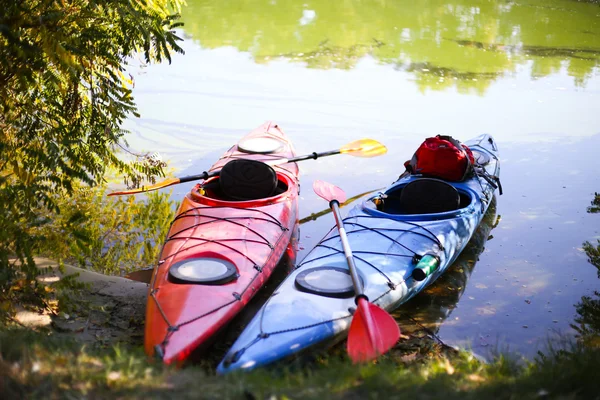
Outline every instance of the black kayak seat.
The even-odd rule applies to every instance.
[[[430,178],[420,178],[409,183],[403,187],[400,194],[398,206],[399,210],[397,212],[404,214],[424,214],[437,213],[455,210],[460,207],[460,195],[456,188],[450,184],[442,180]]]
[[[237,159],[231,161],[224,165],[220,172],[219,184],[222,194],[228,199],[240,201],[253,200],[270,197],[274,195],[278,186],[278,182],[277,175],[273,168],[267,164],[256,160],[244,159]]]

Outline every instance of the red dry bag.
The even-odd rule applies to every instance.
[[[414,154],[410,161],[405,162],[405,166],[408,171],[413,174],[419,174],[439,178],[450,181],[461,181],[468,177],[473,171],[474,158],[470,149],[453,138],[449,136],[438,135],[435,137],[427,138],[420,146]]]

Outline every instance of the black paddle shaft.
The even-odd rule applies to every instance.
[[[320,157],[322,157],[339,154],[341,153],[341,150],[334,150],[332,151],[328,151],[319,153],[315,152],[312,153],[308,155],[300,156],[289,159],[287,162],[292,162],[301,161],[309,159],[315,159],[315,160]]]
[[[315,152],[308,155],[299,156],[288,159],[281,159],[282,163],[287,163],[301,161],[311,159],[315,159],[322,157],[339,154],[341,153],[341,150],[333,150],[319,153]],[[211,177],[217,176],[220,174],[220,170],[218,170],[209,172],[205,171],[201,174],[183,177],[178,180],[181,183],[204,179],[205,180]],[[268,163],[271,165],[276,165],[280,163],[276,161],[273,163]]]
[[[220,172],[220,170],[210,172],[204,171],[203,173],[196,175],[188,176],[180,178],[179,179],[179,183],[183,183],[202,179],[206,180],[207,179],[214,176],[218,176]]]

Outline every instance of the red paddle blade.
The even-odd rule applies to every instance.
[[[358,306],[353,318],[348,336],[347,347],[347,352],[354,363],[365,362],[375,359],[386,352],[395,345],[400,336],[400,330],[394,318],[388,313],[376,305],[368,302],[365,298],[359,298]]]
[[[344,191],[338,187],[330,183],[319,180],[315,180],[313,183],[313,189],[316,194],[320,197],[330,202],[334,200],[340,203],[344,203],[346,200],[346,195]]]

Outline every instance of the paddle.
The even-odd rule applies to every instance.
[[[311,213],[310,215],[303,218],[299,220],[299,224],[301,225],[308,222],[316,220],[322,216],[332,212],[331,208],[327,208],[315,213]],[[374,192],[380,190],[384,188],[380,188],[376,189],[369,190],[359,194],[353,196],[344,201],[345,202],[340,203],[340,207],[344,206],[366,195]]]
[[[313,189],[318,196],[328,201],[334,215],[354,286],[357,308],[354,314],[349,331],[347,343],[347,350],[350,357],[354,362],[364,362],[372,360],[388,351],[399,340],[400,332],[398,325],[391,315],[376,305],[370,302],[365,294],[356,268],[339,209],[339,204],[346,200],[346,196],[343,190],[327,182],[316,180],[313,185]]]
[[[383,144],[373,139],[361,139],[348,143],[339,149],[335,150],[318,153],[314,152],[310,154],[291,158],[283,158],[270,161],[266,163],[272,166],[293,162],[301,161],[309,159],[314,159],[339,154],[347,154],[359,157],[373,157],[385,154],[388,150]],[[108,196],[123,195],[127,195],[156,190],[181,183],[210,178],[219,175],[220,170],[215,171],[205,172],[200,174],[177,178],[170,178],[158,183],[152,185],[130,190],[113,192],[108,194]]]

